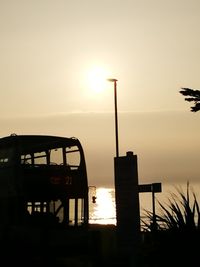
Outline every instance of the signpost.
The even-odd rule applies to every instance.
[[[157,226],[156,221],[155,204],[155,193],[157,193],[162,192],[162,188],[161,183],[153,183],[151,184],[144,184],[138,185],[139,187],[139,192],[152,192],[152,205],[153,221],[153,226],[152,224],[153,230],[155,230]]]
[[[154,192],[154,193],[158,192],[162,192],[162,190],[161,183],[154,183],[150,184],[143,184],[139,185],[139,192]]]

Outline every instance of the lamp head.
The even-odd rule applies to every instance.
[[[117,82],[118,80],[114,78],[108,78],[107,81],[112,82]]]

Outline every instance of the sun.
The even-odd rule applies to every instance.
[[[88,69],[86,77],[88,86],[90,90],[96,93],[100,93],[103,91],[104,91],[107,86],[108,71],[107,71],[105,67],[101,66],[94,66],[89,69]]]

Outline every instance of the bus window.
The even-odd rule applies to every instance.
[[[69,212],[69,219],[70,225],[81,225],[83,222],[83,216],[84,212],[83,207],[84,209],[83,203],[83,199],[79,199],[81,198],[77,199],[70,199]]]
[[[30,154],[26,154],[28,155],[21,155],[21,164],[31,164],[32,163],[32,159]]]
[[[0,152],[0,166],[3,165],[3,166],[6,165],[10,165],[12,163],[13,155],[13,149],[9,148],[7,149],[1,149]]]
[[[37,164],[35,165],[40,164],[47,164],[47,155],[45,151],[41,152],[34,153],[34,164]]]
[[[55,164],[62,165],[63,163],[63,149],[61,148],[55,148],[57,149],[52,149],[50,152],[50,162],[51,164]]]
[[[84,200],[79,198],[78,201],[78,225],[81,225],[83,222],[83,216],[84,218],[83,213],[83,202]]]
[[[75,223],[75,199],[70,199],[69,202],[69,223],[70,225],[74,225]]]
[[[76,148],[78,147],[70,147],[69,149],[68,147],[66,151],[67,155],[67,164],[73,168],[78,168],[78,167],[80,164],[80,151]]]
[[[63,222],[64,215],[64,211],[63,206],[61,200],[56,200],[58,201],[51,201],[50,206],[50,212],[54,214],[58,219],[58,222],[61,223]]]
[[[47,203],[45,202],[28,202],[27,205],[27,211],[31,214],[35,212],[43,213],[47,212]]]
[[[6,163],[7,164],[9,160],[8,158],[0,158],[0,164],[5,164]]]

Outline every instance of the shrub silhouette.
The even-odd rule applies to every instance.
[[[198,265],[199,257],[198,253],[200,252],[199,246],[200,244],[200,212],[196,194],[190,190],[189,183],[187,183],[187,189],[185,193],[177,189],[177,194],[171,194],[171,198],[167,199],[169,204],[165,205],[160,202],[158,202],[162,214],[156,216],[157,224],[157,228],[152,230],[153,215],[152,212],[146,211],[148,222],[144,222],[145,226],[144,241],[142,247],[144,253],[148,264],[143,266],[181,266],[194,266]]]

